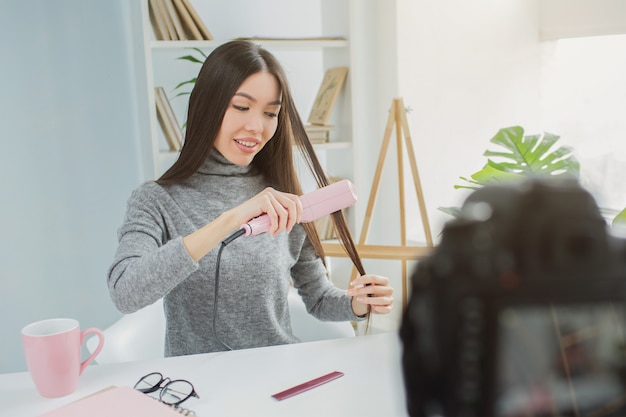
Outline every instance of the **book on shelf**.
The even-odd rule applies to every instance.
[[[199,28],[195,23],[189,10],[183,1],[184,0],[173,0],[173,3],[179,15],[184,31],[186,39],[193,40],[205,40]]]
[[[150,19],[156,40],[212,40],[213,38],[208,29],[190,2],[190,0],[149,0],[149,7]]]
[[[190,0],[182,0],[182,1],[189,13],[193,21],[200,32],[202,36],[202,40],[211,40],[213,39],[212,35],[196,11],[190,3]]]
[[[169,20],[173,29],[171,36],[173,40],[187,40],[186,32],[183,28],[180,17],[176,8],[175,8],[173,0],[161,0],[164,4],[166,11],[166,16]]]
[[[160,10],[160,0],[149,0],[149,14],[150,20],[155,36],[156,40],[164,40],[169,39],[169,34],[166,25],[165,21],[163,19],[163,14]]]
[[[183,136],[182,130],[179,124],[163,87],[155,87],[155,97],[157,114],[157,118],[162,129],[170,151],[178,152],[182,148]]]
[[[320,143],[325,143],[329,141],[330,131],[335,127],[332,125],[321,125],[305,124],[305,130],[310,141],[310,142],[315,144]]]
[[[163,40],[172,40],[176,39],[175,29],[167,11],[166,0],[151,0],[154,4],[154,13],[158,14],[163,25],[162,33],[164,34]]]
[[[334,67],[327,70],[324,76],[321,84],[319,88],[308,119],[308,123],[322,125],[326,125],[329,119],[334,106],[348,73],[348,67]]]
[[[178,417],[182,415],[196,415],[192,411],[184,407],[167,405],[148,395],[127,386],[111,386],[51,411],[40,415],[39,417],[133,417],[143,416],[158,417]]]

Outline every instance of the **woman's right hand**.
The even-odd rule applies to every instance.
[[[231,210],[237,214],[237,217],[241,219],[241,224],[246,223],[252,219],[261,215],[267,214],[271,223],[268,233],[273,236],[285,230],[289,232],[301,218],[303,209],[300,199],[297,195],[278,191],[268,186],[261,192],[247,201]]]
[[[255,196],[236,207],[223,213],[216,219],[182,239],[188,254],[197,262],[235,230],[252,219],[266,213],[270,220],[270,227],[268,233],[273,236],[285,230],[289,232],[300,219],[303,211],[302,203],[297,195],[281,192],[269,187]]]

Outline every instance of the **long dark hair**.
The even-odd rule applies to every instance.
[[[181,182],[195,173],[205,161],[213,147],[229,103],[239,87],[249,76],[264,71],[273,75],[277,80],[282,95],[277,129],[273,137],[253,159],[252,164],[263,173],[267,181],[281,191],[301,195],[302,191],[294,165],[292,146],[296,145],[319,187],[329,185],[328,179],[324,172],[304,129],[303,124],[293,100],[285,73],[277,59],[265,49],[249,41],[236,40],[220,45],[209,55],[202,66],[189,99],[189,103],[185,139],[179,158],[156,182],[161,184]],[[339,212],[331,215],[341,243],[360,274],[365,274],[364,269],[343,214]],[[318,255],[324,259],[324,251],[315,227],[313,223],[302,223],[304,228]]]

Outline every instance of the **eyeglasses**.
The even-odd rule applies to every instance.
[[[164,377],[160,372],[154,372],[144,376],[135,384],[134,389],[147,394],[160,390],[159,396],[159,400],[167,405],[176,406],[182,403],[191,397],[199,398],[193,386],[189,381],[180,379],[174,380]]]

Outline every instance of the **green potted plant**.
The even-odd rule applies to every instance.
[[[580,166],[573,154],[572,148],[565,146],[556,146],[559,136],[549,133],[533,135],[524,135],[524,129],[518,125],[500,129],[489,142],[504,148],[500,151],[487,150],[482,154],[489,159],[484,167],[467,178],[460,177],[464,184],[454,186],[455,189],[468,189],[475,190],[487,185],[497,184],[532,177],[550,177],[563,176],[579,178]],[[459,215],[459,207],[439,207],[440,210],[455,217]]]
[[[540,135],[524,135],[524,129],[518,125],[500,129],[489,142],[504,148],[500,151],[487,150],[482,154],[489,159],[484,167],[470,176],[470,178],[460,177],[464,184],[454,186],[455,189],[468,189],[475,190],[484,186],[532,177],[545,177],[566,176],[578,179],[580,172],[580,165],[573,154],[573,148],[566,146],[557,146],[556,144],[560,137],[547,132]],[[626,228],[626,207],[613,218],[611,226],[615,227]],[[439,207],[440,210],[455,217],[459,215],[459,207]]]

